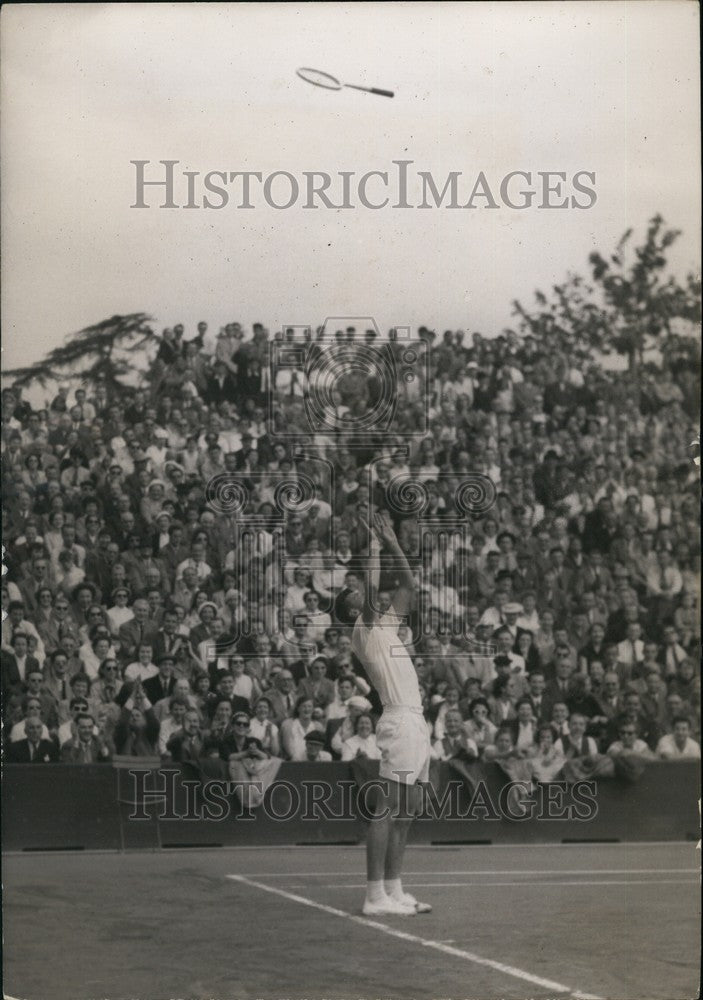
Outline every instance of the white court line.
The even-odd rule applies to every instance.
[[[495,887],[508,886],[515,887],[550,886],[591,886],[614,885],[658,885],[662,884],[687,885],[699,885],[700,881],[696,879],[678,880],[669,879],[619,880],[554,880],[471,882],[404,882],[404,887],[411,888],[440,887],[445,888],[471,887],[491,889]],[[343,889],[361,889],[366,887],[366,883],[325,884],[324,888]]]
[[[387,925],[378,921],[354,914],[254,880],[240,875],[226,875],[227,878],[321,911],[328,914],[346,919],[352,922],[386,934],[392,937],[425,947],[493,969],[507,975],[557,993],[566,993],[574,1000],[603,1000],[600,997],[582,992],[560,983],[537,976],[512,966],[490,959],[484,958],[471,952],[437,941],[429,940]]]
[[[472,876],[515,875],[558,875],[653,874],[701,874],[701,868],[653,869],[603,869],[557,870],[552,868],[548,870],[529,869],[525,870],[510,870],[506,869],[496,870],[418,871],[403,872],[406,876],[424,875],[445,876],[468,875]],[[348,875],[353,878],[356,872],[316,872],[274,872],[250,873],[252,877],[289,878],[308,877],[338,877]]]

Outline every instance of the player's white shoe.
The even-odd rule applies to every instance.
[[[390,915],[401,916],[414,916],[417,912],[415,905],[407,903],[403,900],[397,900],[386,895],[379,900],[372,902],[366,899],[361,912],[366,916],[386,916]]]
[[[409,906],[413,906],[417,914],[429,913],[432,912],[432,906],[427,903],[417,901],[414,896],[406,892],[403,892],[400,901]]]

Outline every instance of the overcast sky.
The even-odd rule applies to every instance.
[[[510,323],[510,301],[561,279],[569,268],[582,268],[591,249],[609,250],[629,225],[640,234],[656,210],[684,233],[672,257],[679,274],[699,266],[698,7],[694,2],[659,2],[430,4],[12,5],[2,10],[3,298],[4,368],[31,362],[75,330],[116,313],[148,311],[159,329],[182,320],[188,337],[201,317],[215,330],[228,321],[319,325],[327,315],[373,315],[382,327],[421,324],[494,333]],[[431,170],[439,181],[456,169],[472,180],[480,169],[496,184],[510,170],[596,171],[598,202],[589,211],[433,210],[274,210],[259,198],[255,210],[133,210],[135,179],[131,159],[179,159],[181,169],[274,172],[388,170],[398,158],[412,159],[416,170]],[[294,75],[297,66],[316,66],[345,80],[395,90],[393,101],[348,89],[335,93],[308,86]]]

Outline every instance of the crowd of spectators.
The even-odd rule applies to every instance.
[[[26,763],[100,763],[122,756],[168,760],[308,760],[379,758],[373,731],[381,706],[351,648],[350,624],[340,612],[339,593],[363,587],[368,506],[387,509],[417,577],[417,609],[399,633],[417,668],[436,759],[500,759],[512,754],[532,759],[537,779],[555,775],[567,759],[627,755],[675,760],[700,757],[699,474],[692,449],[698,424],[679,360],[686,347],[673,341],[656,372],[610,371],[562,334],[543,338],[418,331],[428,347],[429,380],[419,388],[398,379],[393,426],[354,438],[359,419],[378,404],[379,385],[372,372],[350,368],[329,393],[336,420],[331,431],[309,426],[304,374],[294,366],[268,367],[269,332],[256,324],[249,338],[235,322],[211,339],[204,322],[188,340],[181,325],[166,331],[138,389],[113,391],[105,381],[58,393],[34,409],[17,386],[2,390],[3,575],[2,680],[5,760]],[[455,516],[454,497],[463,477],[478,472],[493,480],[496,502],[485,512],[464,514],[464,529],[420,563],[420,517],[442,522]],[[229,509],[213,502],[207,485],[221,475],[244,483],[246,506]],[[427,508],[407,513],[391,500],[392,484],[404,479],[422,484]],[[281,507],[276,486],[283,479],[315,484],[311,502]],[[349,353],[357,343],[373,349],[376,333],[348,328],[329,338]],[[391,603],[395,571],[386,565],[379,600]],[[256,544],[243,542],[242,524],[257,522]],[[307,350],[334,350],[308,333]],[[425,433],[412,435],[426,414]]]

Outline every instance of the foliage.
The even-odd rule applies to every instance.
[[[136,353],[159,341],[149,325],[151,318],[144,313],[136,313],[124,316],[117,315],[69,336],[63,345],[54,349],[43,359],[30,366],[3,373],[21,386],[26,386],[36,382],[44,386],[51,380],[63,381],[78,380],[90,387],[101,381],[110,390],[117,390],[123,387],[122,379],[142,367]]]
[[[632,229],[626,231],[609,259],[595,251],[588,256],[592,276],[588,280],[576,274],[569,274],[563,284],[553,287],[551,301],[541,292],[535,292],[537,308],[532,312],[517,301],[512,305],[523,331],[538,337],[563,333],[564,339],[607,354],[613,351],[627,356],[632,370],[640,365],[646,350],[656,346],[662,347],[667,337],[684,329],[693,333],[701,322],[701,286],[699,277],[689,274],[683,284],[666,272],[668,251],[681,233],[667,228],[661,215],[657,215],[650,220],[644,242],[630,251]]]

